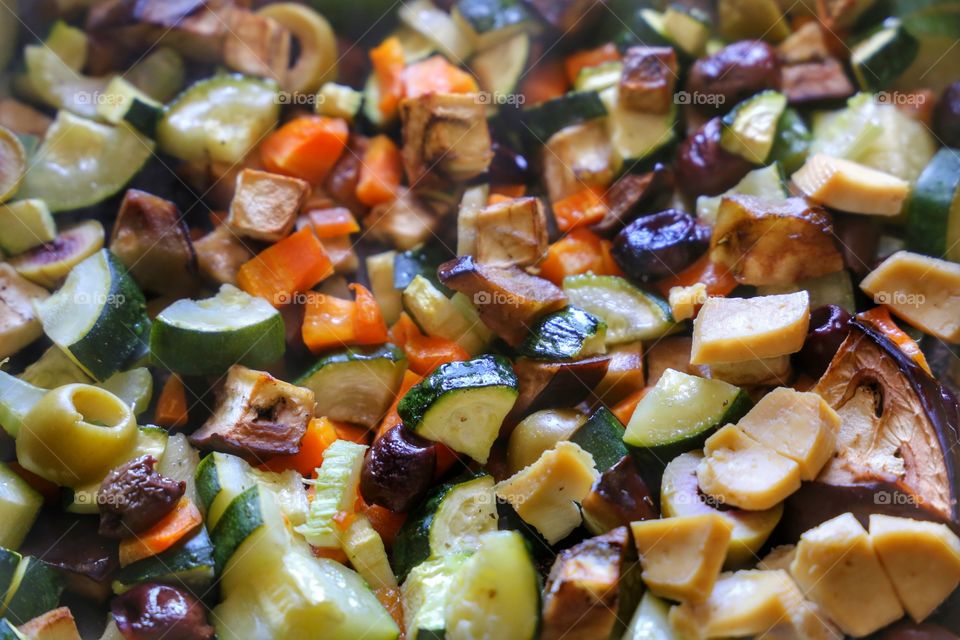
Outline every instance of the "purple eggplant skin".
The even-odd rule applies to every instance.
[[[713,55],[697,60],[692,67],[687,78],[686,91],[714,98],[710,100],[698,100],[694,102],[702,112],[709,113],[727,112],[742,100],[767,89],[780,89],[782,81],[781,70],[776,49],[765,42],[757,40],[745,40],[730,44]]]
[[[612,237],[626,225],[642,215],[653,213],[667,206],[675,187],[674,170],[663,163],[656,163],[650,171],[642,174],[627,173],[622,176],[612,185],[605,196],[608,205],[605,217],[591,227],[593,231],[605,237]]]
[[[661,517],[656,497],[650,490],[642,475],[637,463],[632,456],[628,454],[598,477],[589,494],[583,499],[583,506],[598,523],[610,528],[628,525],[632,521],[655,519]]]
[[[808,333],[802,349],[796,356],[797,363],[806,374],[818,379],[826,370],[837,351],[849,332],[849,324],[851,317],[845,310],[835,305],[824,305],[813,310],[810,315],[810,321]]]
[[[939,139],[947,146],[953,148],[960,148],[960,80],[948,86],[943,92],[937,104],[934,115],[934,130]]]
[[[784,516],[774,535],[776,544],[795,542],[802,533],[830,519],[847,512],[853,513],[864,526],[868,526],[869,514],[875,513],[944,523],[956,532],[960,534],[960,509],[955,494],[947,513],[941,513],[919,501],[896,480],[877,479],[855,484],[830,484],[817,480],[803,483],[800,489],[786,500]],[[880,348],[885,356],[892,358],[910,386],[937,437],[939,449],[946,457],[947,481],[953,492],[960,492],[960,445],[960,408],[953,396],[940,382],[930,375],[884,335],[867,324],[854,319],[849,322],[850,333],[848,340],[860,338],[870,340]]]
[[[720,118],[713,118],[705,123],[688,137],[679,145],[675,164],[676,184],[683,193],[690,197],[702,195],[713,196],[723,193],[737,184],[755,166],[743,157],[729,152],[720,145],[722,125]]]
[[[401,424],[390,429],[374,442],[364,461],[360,481],[360,492],[365,502],[379,505],[396,512],[405,512],[420,502],[431,486],[436,466],[436,448],[434,444],[416,435]]]
[[[674,209],[667,210],[637,219],[622,230],[614,239],[613,254],[614,258],[623,271],[633,278],[644,282],[660,279],[680,272],[699,258],[708,248],[711,231],[688,213]]]
[[[215,636],[215,629],[207,623],[205,610],[202,604],[186,591],[169,585],[142,583],[112,600],[111,612],[121,634],[128,640],[160,640],[164,638],[176,638],[180,640],[209,640]]]
[[[505,429],[501,431],[501,436],[507,436],[512,427],[524,417],[541,409],[567,407],[573,407],[587,399],[592,391],[606,375],[610,362],[610,356],[599,356],[568,362],[548,362],[538,361],[527,358],[518,358],[514,363],[513,368],[517,376],[520,392],[511,412],[505,420]]]
[[[491,184],[498,185],[525,183],[529,182],[531,176],[530,171],[530,164],[524,155],[510,147],[495,140],[492,144],[492,149],[494,156],[488,168],[487,177]]]

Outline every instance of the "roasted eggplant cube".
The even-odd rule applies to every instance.
[[[200,449],[227,452],[257,463],[276,455],[291,455],[297,453],[314,407],[314,392],[282,381],[265,372],[252,370],[235,364],[230,369],[214,413],[201,428],[190,437],[190,442]]]
[[[839,61],[834,58],[827,58],[826,60],[789,65],[782,69],[782,79],[783,91],[787,97],[790,104],[802,104],[845,99],[853,94],[855,89]]]
[[[310,184],[299,179],[251,169],[246,169],[237,176],[236,190],[226,224],[238,234],[248,237],[269,242],[276,242],[290,233],[310,191]]]
[[[9,357],[44,334],[33,304],[34,300],[41,301],[49,296],[48,292],[43,288],[30,282],[18,274],[12,267],[5,263],[0,263],[0,358]]]
[[[843,270],[843,259],[835,243],[831,216],[822,208],[810,205],[803,197],[776,201],[753,196],[733,195],[722,198],[711,242],[711,260],[730,269],[739,282],[752,285],[789,285],[805,279],[821,276]]]
[[[115,223],[109,248],[130,272],[135,281],[145,290],[165,295],[189,295],[197,289],[197,261],[188,231],[174,203],[142,191],[132,189],[126,192]]]
[[[512,346],[519,346],[527,336],[530,329],[542,315],[558,310],[566,306],[568,300],[562,290],[546,280],[529,274],[517,267],[497,268],[480,264],[470,256],[464,256],[439,266],[439,275],[443,284],[468,296],[473,302],[482,321],[495,333]]]
[[[477,216],[476,258],[479,263],[496,267],[529,266],[538,262],[545,256],[548,240],[546,218],[541,201],[533,197],[524,197],[497,203],[482,209]]]
[[[485,172],[493,158],[492,144],[486,116],[487,105],[474,94],[453,94],[431,93],[402,101],[400,108],[404,143],[402,152],[403,160],[409,183],[414,184],[421,182],[426,176],[452,181],[468,180]]]
[[[623,69],[620,81],[619,97],[622,104],[631,110],[649,113],[665,113],[669,111],[672,103],[675,84],[678,74],[678,68],[675,50],[671,47],[638,47],[629,48],[624,56]]]
[[[241,266],[255,255],[253,250],[234,232],[224,225],[221,225],[194,243],[200,273],[206,280],[218,284],[236,284],[238,272]]]
[[[229,31],[226,37],[223,50],[224,62],[230,69],[249,75],[271,78],[284,85],[290,60],[292,39],[290,31],[273,19],[247,11],[230,11],[227,20]]]

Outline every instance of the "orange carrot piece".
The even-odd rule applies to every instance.
[[[359,283],[351,283],[348,288],[355,293],[355,310],[354,315],[355,343],[365,345],[374,345],[386,343],[389,338],[387,327],[382,315],[379,304],[369,290]]]
[[[521,92],[524,97],[525,104],[530,105],[541,103],[547,100],[559,97],[566,93],[571,86],[562,63],[554,58],[549,60],[543,60],[526,75],[521,86]]]
[[[528,190],[525,184],[504,184],[500,185],[494,185],[490,187],[490,194],[497,194],[513,198],[519,198],[524,196]]]
[[[737,282],[733,275],[724,267],[712,261],[707,253],[680,273],[660,281],[656,286],[664,296],[669,295],[670,288],[677,286],[688,286],[698,283],[702,283],[706,286],[708,295],[713,296],[726,296],[737,286]]]
[[[568,231],[576,228],[587,227],[602,220],[608,210],[603,198],[602,190],[596,187],[589,187],[553,203],[553,210],[559,231]]]
[[[356,197],[363,204],[371,207],[395,200],[399,190],[403,173],[402,157],[399,148],[388,136],[381,134],[371,139],[363,155],[359,170],[359,177],[356,188]]]
[[[380,45],[370,50],[369,55],[378,84],[380,96],[378,107],[383,116],[388,120],[392,119],[396,114],[403,95],[403,73],[406,62],[403,47],[398,37],[392,36],[383,41]]]
[[[360,227],[356,219],[350,210],[344,207],[328,207],[330,208],[314,209],[307,212],[307,218],[318,238],[322,239],[338,237],[358,232]]]
[[[201,513],[188,497],[183,497],[174,509],[162,519],[148,530],[133,537],[122,540],[119,546],[120,566],[125,567],[137,561],[160,554],[175,544],[202,524],[203,520]]]
[[[44,499],[44,503],[48,505],[59,504],[61,499],[60,492],[60,487],[56,484],[46,479],[39,476],[24,468],[18,462],[12,461],[7,463],[7,466],[25,481],[28,485],[39,493]]]
[[[611,413],[625,426],[628,424],[637,406],[649,390],[649,387],[645,387],[632,393],[618,403],[611,409]]]
[[[928,373],[932,375],[931,370],[923,352],[918,345],[909,335],[902,331],[890,315],[889,308],[885,306],[878,306],[856,315],[857,319],[864,321],[879,330],[922,368]]]
[[[346,147],[349,135],[349,127],[344,119],[309,115],[299,117],[287,123],[271,134],[262,142],[260,149],[260,157],[265,169],[272,172],[299,178],[314,184],[322,183],[343,152]]]
[[[356,432],[360,428],[344,423],[336,422],[326,417],[311,418],[300,444],[300,451],[296,454],[277,456],[259,466],[263,470],[276,472],[282,472],[289,469],[295,470],[306,478],[312,477],[316,468],[321,466],[324,452],[335,440],[344,439],[366,444],[366,431]]]
[[[577,275],[591,271],[598,275],[620,275],[620,271],[608,256],[608,252],[602,239],[587,228],[576,228],[567,235],[548,247],[547,255],[540,265],[540,275],[561,287],[564,276]]]
[[[402,74],[404,93],[405,98],[413,98],[432,93],[476,93],[479,89],[473,76],[452,64],[443,55],[435,55],[412,64],[405,68]]]
[[[487,206],[490,206],[515,199],[514,197],[508,195],[497,193],[491,193],[488,197]]]
[[[161,426],[169,428],[178,428],[186,425],[188,420],[188,412],[186,392],[182,379],[177,374],[172,374],[166,381],[158,398],[155,413],[154,422]]]
[[[312,352],[317,353],[332,347],[337,347],[353,344],[356,338],[354,318],[355,312],[355,303],[350,300],[346,300],[327,295],[317,294],[308,299],[305,306],[305,312],[301,332],[304,343]]]
[[[412,336],[405,348],[409,366],[413,371],[421,375],[427,375],[442,364],[451,362],[468,360],[470,356],[460,345],[455,342],[440,337],[420,336]]]
[[[374,590],[375,596],[381,604],[387,611],[400,629],[405,629],[404,612],[400,590],[396,588],[381,587]]]
[[[398,532],[406,519],[406,514],[402,513],[397,513],[379,505],[372,504],[368,504],[361,499],[358,511],[367,518],[373,528],[380,535],[386,547],[391,548]]]
[[[240,288],[252,295],[261,297],[278,307],[291,302],[295,293],[306,291],[334,273],[331,260],[310,226],[306,226],[264,250],[240,267],[237,278]]]
[[[397,411],[397,407],[401,398],[415,385],[421,381],[423,377],[408,369],[404,372],[404,376],[399,390],[395,399],[387,413],[382,420],[378,428],[375,437],[375,441],[390,429],[402,423]]]
[[[564,67],[567,78],[571,85],[574,84],[580,72],[585,68],[597,66],[606,62],[619,61],[621,58],[619,51],[613,43],[607,43],[594,49],[579,51],[567,57],[564,63]]]
[[[313,555],[318,558],[330,559],[346,566],[349,562],[349,559],[341,547],[315,547],[311,546],[311,550]]]

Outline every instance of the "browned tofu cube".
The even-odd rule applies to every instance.
[[[437,223],[437,218],[429,208],[409,191],[405,191],[394,201],[376,206],[363,218],[363,224],[373,238],[402,250],[412,249],[430,238]]]
[[[548,240],[545,215],[542,204],[538,198],[524,197],[501,202],[482,209],[477,216],[476,258],[479,263],[497,267],[522,266],[529,266],[541,260],[546,252]]]
[[[854,93],[854,87],[845,72],[841,64],[834,58],[828,58],[823,60],[789,65],[782,68],[782,81],[783,91],[791,105],[847,98]]]
[[[410,184],[415,185],[427,176],[454,181],[468,180],[486,171],[493,157],[492,144],[487,121],[486,105],[474,94],[427,94],[422,96],[404,100],[400,106],[404,144],[402,152],[405,169]]]
[[[310,191],[309,183],[299,179],[257,170],[246,169],[237,176],[236,189],[226,224],[234,231],[243,236],[270,242],[276,242],[290,233],[295,223],[298,214]]]
[[[255,255],[253,249],[233,231],[221,224],[207,235],[194,242],[198,265],[200,273],[205,279],[218,284],[237,284],[237,274],[240,267]]]
[[[671,106],[678,68],[675,50],[671,47],[647,47],[639,46],[629,48],[624,57],[619,93],[620,102],[630,110],[652,113],[666,113]]]
[[[249,75],[271,78],[283,86],[285,82],[291,54],[291,35],[289,31],[273,19],[258,15],[250,11],[238,9],[228,12],[227,22],[229,27],[224,46],[224,62],[231,69]]]

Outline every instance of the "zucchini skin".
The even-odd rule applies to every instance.
[[[258,484],[246,490],[236,497],[226,509],[214,528],[211,535],[214,545],[214,557],[216,574],[221,575],[227,563],[247,537],[264,524],[260,493],[263,489]]]
[[[908,206],[907,245],[912,250],[941,259],[958,238],[949,238],[951,209],[960,185],[960,158],[955,150],[946,148],[940,150],[924,170],[916,182]]]
[[[567,126],[607,115],[607,109],[598,93],[590,91],[569,93],[523,110],[521,118],[523,123],[537,144],[543,144],[555,133]]]
[[[398,403],[398,412],[405,425],[414,430],[419,426],[434,403],[447,393],[485,387],[506,387],[518,390],[518,381],[509,361],[503,356],[488,354],[466,361],[443,364],[407,393]]]
[[[600,319],[584,310],[573,306],[569,306],[564,309],[549,314],[540,320],[519,348],[521,354],[534,359],[547,360],[575,358],[581,353],[585,342],[607,328]]]
[[[214,571],[214,547],[205,526],[201,526],[194,534],[158,555],[143,559],[120,569],[115,579],[113,588],[115,593],[123,592],[139,583],[148,582],[158,582],[172,584],[176,586],[188,586],[199,599],[212,584]],[[186,577],[181,574],[207,567],[209,571],[196,577]]]
[[[570,437],[570,441],[578,445],[593,456],[598,472],[603,473],[618,462],[629,453],[622,440],[624,429],[615,416],[605,407],[601,406]]]
[[[429,539],[430,529],[433,521],[433,517],[446,497],[458,483],[452,482],[442,484],[429,492],[424,501],[413,510],[402,526],[396,537],[392,552],[392,567],[399,581],[403,582],[411,570],[431,555]]]

